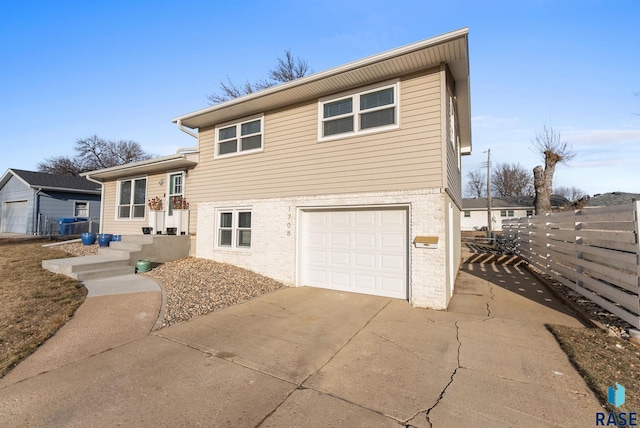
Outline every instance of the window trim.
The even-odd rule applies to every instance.
[[[172,197],[176,196],[185,197],[185,189],[186,175],[184,171],[176,171],[172,172],[168,172],[166,180],[167,180],[167,188],[166,193],[167,197],[166,199],[167,203],[165,209],[168,216],[172,217],[174,209],[173,210]],[[180,179],[181,193],[172,193],[172,187],[171,176],[178,176],[182,177]]]
[[[395,79],[392,81],[388,81],[350,91],[332,95],[328,97],[319,98],[317,111],[318,119],[318,133],[317,137],[319,142],[329,141],[397,129],[400,127],[400,79]],[[394,103],[365,110],[360,110],[360,96],[375,92],[378,92],[390,88],[394,88]],[[387,125],[378,126],[369,128],[361,129],[361,114],[394,108],[394,123]],[[329,120],[335,120],[350,117],[351,115],[354,119],[354,130],[349,132],[345,132],[328,136],[324,136],[324,123]],[[348,98],[352,99],[353,112],[327,118],[324,117],[324,105],[343,100]]]
[[[148,176],[139,176],[137,177],[131,177],[117,180],[115,220],[120,221],[146,221],[147,217],[147,206],[148,184],[149,183]],[[120,203],[121,191],[122,182],[132,181],[131,203],[126,206],[130,206],[130,215],[127,217],[120,217],[120,207],[125,205]],[[145,180],[145,191],[144,202],[141,204],[133,204],[133,198],[135,195],[135,182],[141,180]],[[143,206],[144,214],[142,217],[133,217],[134,211],[134,206]]]
[[[84,200],[74,200],[73,205],[73,216],[76,217],[85,217],[90,218],[90,201]],[[78,215],[78,205],[80,204],[84,204],[86,205],[86,209],[87,215],[85,216]]]
[[[215,147],[214,152],[214,159],[220,159],[257,153],[263,152],[265,140],[264,135],[264,115],[263,113],[255,115],[232,121],[223,123],[215,126],[214,133],[214,143]],[[248,134],[248,136],[252,136],[261,135],[261,144],[260,148],[251,149],[242,151],[240,150],[242,137],[241,132],[241,125],[257,120],[260,120],[260,129],[259,133]],[[236,138],[237,144],[235,152],[220,154],[219,151],[220,144],[227,140],[219,140],[219,131],[222,129],[234,127],[236,128]],[[233,139],[227,139],[230,141]]]
[[[252,236],[250,239],[249,245],[239,245],[239,232],[248,230],[251,233],[254,227],[253,222],[253,211],[252,207],[231,207],[227,208],[216,208],[215,213],[214,245],[214,249],[218,250],[237,251],[250,251],[252,248]],[[239,226],[239,214],[247,212],[251,213],[251,226],[248,228]],[[220,232],[223,230],[231,230],[231,245],[220,245]],[[231,227],[221,227],[221,215],[232,213],[232,218]]]

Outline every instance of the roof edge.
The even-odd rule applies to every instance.
[[[468,37],[469,31],[468,26],[463,28],[389,50],[335,67],[259,91],[183,115],[176,117],[171,120],[174,123],[191,119],[212,112],[225,109],[233,106],[237,104],[244,103],[286,90],[298,87],[372,64],[383,61],[415,51],[446,42],[462,37]],[[184,124],[182,125],[195,130],[198,127],[192,127]]]

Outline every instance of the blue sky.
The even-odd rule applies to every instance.
[[[569,164],[557,167],[555,186],[577,187],[590,194],[614,191],[640,192],[640,95],[639,71],[640,67],[640,2],[633,0],[609,1],[453,1],[258,1],[228,2],[200,1],[58,1],[7,2],[0,17],[0,145],[0,174],[8,168],[36,170],[37,163],[55,155],[72,155],[75,141],[95,134],[106,139],[137,140],[146,151],[160,155],[173,154],[178,147],[194,147],[195,140],[178,130],[170,119],[208,106],[205,96],[217,90],[219,80],[251,81],[263,78],[286,48],[307,60],[316,72],[463,27],[469,27],[470,48],[473,154],[463,159],[463,174],[482,165],[489,147],[493,162],[518,163],[530,170],[542,160],[531,148],[532,137],[545,124],[555,127],[578,154]]]

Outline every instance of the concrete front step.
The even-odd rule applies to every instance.
[[[136,260],[138,259],[137,255],[141,253],[141,248],[134,250],[121,249],[108,247],[106,248],[100,248],[98,251],[98,255],[100,255],[111,258],[125,258],[130,261]]]
[[[124,266],[110,267],[74,273],[71,275],[75,275],[75,279],[82,281],[107,278],[119,276],[135,274],[136,268],[128,265]]]
[[[88,271],[99,269],[129,266],[129,257],[112,257],[101,255],[91,255],[85,256],[61,259],[43,260],[42,265],[43,268],[53,272],[62,274],[73,277],[79,272]]]
[[[135,266],[138,259],[147,259],[153,262],[162,263],[183,258],[189,256],[190,242],[190,236],[152,235],[123,235],[121,241],[114,241],[110,243],[110,247],[100,248],[97,255],[42,261],[42,267],[56,273],[62,274],[80,280],[84,280],[117,276],[135,273]]]
[[[110,249],[125,250],[134,251],[138,251],[142,249],[144,245],[153,243],[151,242],[144,242],[116,241],[112,241],[108,247],[104,247]]]

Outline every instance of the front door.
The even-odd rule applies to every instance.
[[[177,173],[170,173],[167,181],[169,186],[168,191],[167,205],[165,212],[166,217],[165,220],[166,227],[179,227],[173,215],[174,203],[182,197],[184,196],[184,172],[179,172]]]

